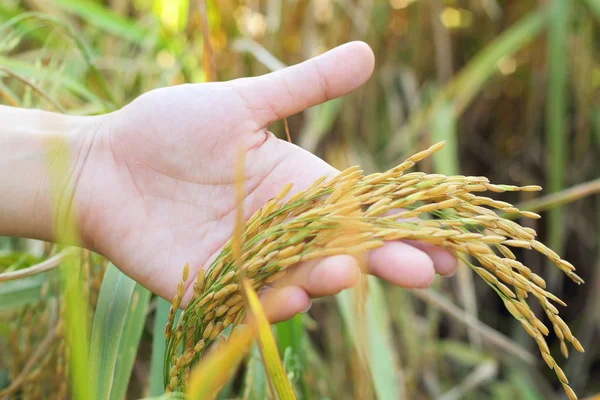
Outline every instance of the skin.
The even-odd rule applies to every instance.
[[[42,138],[50,135],[67,138],[72,150],[74,167],[69,178],[74,187],[72,213],[76,216],[83,246],[104,255],[125,273],[150,290],[167,299],[172,298],[186,261],[190,264],[190,276],[211,263],[232,234],[235,216],[234,166],[240,149],[246,152],[244,212],[246,219],[277,193],[288,181],[293,183],[292,193],[304,189],[321,176],[334,176],[338,171],[317,157],[294,145],[278,139],[267,130],[269,124],[327,100],[350,93],[369,79],[374,68],[374,55],[366,44],[354,41],[305,62],[264,76],[217,83],[183,85],[150,91],[118,111],[100,116],[78,118],[0,107],[0,150],[0,167],[11,165],[10,172],[0,172],[0,193],[10,200],[0,203],[0,234],[54,240],[51,218],[53,208],[48,198],[47,173],[44,169]],[[361,274],[356,259],[342,255],[292,266],[288,274],[260,293],[267,314],[272,321],[282,321],[309,308],[311,298],[332,295],[357,284]],[[401,287],[420,288],[431,284],[436,274],[451,275],[456,267],[456,259],[444,250],[424,243],[395,241],[367,254],[368,272]],[[191,298],[192,287],[187,285],[183,305]]]

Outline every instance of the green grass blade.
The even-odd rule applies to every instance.
[[[323,137],[332,127],[340,114],[344,100],[343,98],[337,98],[307,110],[308,120],[299,135],[299,146],[309,151],[315,151]]]
[[[540,400],[544,398],[544,396],[535,385],[528,370],[522,367],[517,367],[512,369],[509,376],[509,380],[511,384],[516,390],[519,394],[519,398],[525,400]]]
[[[592,13],[596,18],[596,19],[600,20],[600,0],[585,0],[585,2]]]
[[[567,53],[568,27],[570,19],[571,2],[560,0],[552,0],[550,7],[547,47],[548,77],[546,112],[546,127],[547,131],[546,158],[547,188],[550,193],[558,192],[563,189],[564,183],[566,161],[568,152],[567,132],[567,98],[568,94],[567,89],[568,57],[564,57]],[[560,207],[550,211],[548,215],[548,246],[560,254],[564,237],[564,211]],[[563,276],[559,271],[553,268],[548,271],[548,280],[549,290],[554,291]]]
[[[280,353],[284,355],[289,348],[294,358],[296,370],[299,374],[296,381],[299,385],[299,390],[302,394],[304,399],[310,398],[310,391],[304,376],[306,364],[306,360],[304,352],[304,347],[306,338],[304,328],[304,314],[297,314],[291,319],[287,321],[279,323],[275,325],[277,340]]]
[[[366,301],[366,308],[368,328],[368,363],[372,378],[376,396],[380,400],[398,400],[407,398],[402,385],[401,378],[399,378],[400,364],[392,338],[391,325],[388,308],[384,298],[382,286],[376,278],[369,277],[368,285],[369,289],[369,295]],[[357,340],[354,334],[357,330],[353,309],[353,299],[351,291],[344,291],[336,297],[346,328],[353,341]]]
[[[131,42],[138,43],[143,41],[148,37],[148,32],[138,26],[129,19],[127,19],[113,12],[100,4],[96,2],[76,0],[54,0],[53,3],[64,10],[81,18],[93,26]]]
[[[75,95],[80,97],[87,102],[97,105],[99,112],[102,110],[107,108],[109,106],[103,100],[90,90],[75,77],[63,74],[58,77],[58,81],[63,85],[64,89],[71,91]],[[9,69],[32,80],[38,80],[39,78],[38,74],[40,70],[28,63],[12,58],[0,56],[0,65],[4,66]],[[51,75],[56,78],[55,74]]]
[[[301,353],[304,339],[304,328],[303,324],[304,318],[304,314],[297,314],[291,319],[287,321],[279,323],[275,325],[276,332],[279,350],[283,354],[287,348],[292,348],[295,352],[299,354]]]
[[[448,94],[453,97],[454,107],[462,113],[480,91],[488,80],[497,73],[497,63],[505,57],[512,55],[521,49],[541,32],[548,15],[542,11],[538,10],[530,13],[514,24],[500,35],[480,52],[473,59],[456,77],[450,84],[448,88]]]
[[[432,158],[435,173],[443,173],[447,175],[454,175],[459,174],[460,168],[459,163],[456,122],[452,104],[449,102],[445,102],[438,107],[434,112],[431,119],[431,135],[432,143],[436,143],[442,141],[446,141],[445,148]]]
[[[91,384],[89,392],[97,399],[111,399],[120,400],[124,398],[133,366],[146,316],[150,293],[131,279],[118,270],[114,265],[110,264],[106,272],[101,288],[92,331],[88,372],[91,378]]]
[[[370,357],[369,362],[373,380],[376,395],[379,400],[393,400],[406,398],[398,372],[400,371],[400,365],[392,338],[391,325],[388,308],[384,298],[383,289],[379,281],[375,278],[369,276],[369,297],[367,301],[367,317],[369,328],[369,341]]]
[[[441,340],[436,343],[436,351],[441,355],[450,358],[459,364],[468,367],[474,367],[482,363],[491,358],[489,355],[480,350],[476,349],[465,343],[450,339],[448,340]]]
[[[159,396],[163,394],[165,388],[163,379],[164,355],[166,346],[164,332],[168,319],[168,315],[171,303],[159,297],[157,300],[156,312],[153,331],[151,365],[150,378],[150,396]]]
[[[41,292],[42,286],[46,279],[45,275],[38,275],[11,281],[0,283],[0,313],[9,310],[33,303],[37,301],[41,298]]]
[[[243,400],[261,400],[268,397],[267,388],[267,379],[265,371],[262,365],[260,351],[257,344],[254,344],[246,363],[246,372],[244,380]]]
[[[44,43],[48,37],[47,33],[37,29],[36,25],[32,21],[28,21],[22,25],[14,27],[14,31],[21,35],[27,34],[30,38],[34,39],[37,43]],[[19,8],[13,8],[0,4],[0,21],[5,22],[10,20],[15,17],[24,12],[24,10]],[[0,25],[0,30],[3,30],[3,25]]]
[[[81,274],[81,260],[77,257],[67,257],[60,268],[61,279],[65,305],[66,310],[65,315],[66,334],[71,356],[70,364],[73,399],[85,399],[89,389],[89,376],[86,367],[88,362],[89,340],[89,317],[87,300],[84,295]]]
[[[257,339],[265,370],[274,396],[281,400],[295,400],[296,398],[292,385],[285,370],[268,320],[265,314],[257,294],[247,281],[241,281],[249,310],[251,310],[258,332]]]
[[[38,21],[47,24],[56,28],[63,32],[66,37],[72,40],[75,46],[93,74],[105,95],[115,109],[117,104],[105,78],[100,72],[94,63],[92,55],[86,44],[78,33],[68,23],[64,22],[59,19],[47,14],[36,12],[24,12],[13,18],[0,26],[0,35],[6,30],[30,20]]]
[[[433,157],[434,172],[450,175],[455,175],[460,174],[460,158],[458,148],[457,122],[454,112],[454,105],[449,101],[440,104],[434,111],[431,120],[431,129],[432,143],[446,140],[446,146],[440,153]],[[477,318],[478,310],[472,269],[466,268],[459,268],[457,272],[458,287],[458,292],[460,300],[466,312]],[[474,345],[481,346],[481,341],[480,336],[474,331],[469,328],[469,339]],[[438,329],[437,318],[431,318],[432,327],[435,332]],[[437,311],[430,309],[431,315],[437,314]]]

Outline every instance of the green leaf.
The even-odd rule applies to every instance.
[[[0,283],[0,312],[12,309],[36,302],[40,299],[41,289],[43,284],[46,280],[45,274],[42,274],[16,280]]]
[[[341,97],[314,107],[307,110],[308,120],[299,136],[299,146],[309,151],[314,151],[325,134],[331,130],[340,113],[344,99]]]
[[[52,3],[65,10],[80,17],[93,26],[132,42],[138,43],[147,39],[149,32],[141,28],[127,19],[115,13],[98,3],[89,1],[75,0],[54,0]]]
[[[71,25],[51,15],[38,12],[23,12],[13,18],[0,26],[0,33],[13,27],[28,21],[34,20],[50,26],[56,28],[72,41],[97,81],[100,87],[114,108],[118,107],[112,93],[109,89],[107,81],[97,68],[90,52],[86,44],[79,33],[75,31]]]
[[[304,328],[304,314],[298,314],[289,320],[275,325],[277,340],[280,353],[285,354],[287,350],[291,351],[295,362],[295,373],[298,374],[296,380],[305,399],[310,397],[310,391],[304,376],[306,361],[304,350],[305,340],[306,340]]]
[[[491,394],[490,398],[497,399],[501,399],[520,398],[516,391],[515,387],[511,384],[507,382],[503,381],[497,381],[490,384],[487,388]]]
[[[87,102],[97,105],[98,109],[102,110],[107,107],[106,103],[99,97],[91,91],[80,81],[71,77],[63,74],[58,76],[58,80],[64,87],[75,95],[80,97]],[[32,65],[13,58],[5,57],[0,57],[0,65],[4,66],[17,73],[33,80],[39,80],[39,71]],[[50,71],[45,71],[45,76],[52,76],[56,78],[56,74],[49,74]]]
[[[366,301],[366,307],[368,331],[368,362],[377,399],[382,400],[397,400],[406,398],[401,380],[399,379],[400,365],[393,341],[388,308],[386,303],[381,285],[377,278],[369,277],[368,285],[369,295]],[[354,334],[357,330],[353,309],[353,299],[350,291],[344,291],[336,297],[346,327],[353,341],[358,340]]]
[[[286,351],[287,348],[292,348],[297,354],[301,354],[304,337],[303,314],[298,314],[289,320],[276,324],[275,327],[279,349],[282,354]]]
[[[384,296],[382,287],[379,281],[373,277],[369,277],[369,296],[367,300],[367,316],[369,336],[369,342],[370,355],[369,359],[371,372],[373,377],[373,382],[377,398],[381,400],[388,399],[400,399],[405,398],[398,373],[400,369],[399,362],[393,341],[388,308]]]
[[[540,393],[539,389],[535,387],[534,381],[526,368],[519,367],[511,370],[509,378],[512,387],[516,389],[515,391],[519,393],[519,398],[523,400],[540,400],[545,397]]]
[[[567,79],[569,58],[564,56],[568,51],[568,47],[571,1],[553,0],[550,3],[550,17],[548,21],[547,51],[548,73],[548,83],[546,101],[546,160],[547,188],[550,194],[563,190],[569,144],[567,139],[568,131],[568,94]],[[549,247],[560,254],[562,251],[564,239],[564,211],[560,206],[549,211],[548,216],[549,225],[547,242]],[[556,285],[563,280],[560,271],[551,268],[548,272],[548,288],[552,291],[556,289]]]
[[[263,364],[273,390],[275,396],[281,400],[291,400],[296,398],[292,385],[284,369],[274,337],[268,320],[265,314],[255,289],[244,280],[241,283],[250,309],[256,324],[258,333],[257,337],[260,351],[262,356]]]
[[[442,141],[446,141],[445,148],[433,157],[434,170],[438,173],[443,173],[447,175],[454,175],[459,174],[460,168],[459,163],[457,139],[456,126],[456,119],[454,115],[453,107],[450,102],[445,102],[438,107],[433,113],[431,121],[431,130],[432,142],[435,143]]]
[[[92,330],[88,372],[91,378],[91,386],[88,393],[93,394],[95,399],[112,399],[119,400],[124,399],[135,359],[147,311],[150,296],[150,292],[125,275],[111,263],[107,269],[101,288]]]
[[[159,396],[163,394],[165,388],[163,379],[164,359],[165,350],[166,346],[164,333],[165,331],[165,327],[168,321],[168,315],[171,305],[171,303],[161,298],[157,298],[156,307],[156,312],[153,330],[152,355],[151,358],[150,385],[150,396]]]
[[[262,366],[260,353],[258,345],[254,344],[246,363],[246,372],[244,380],[244,389],[243,400],[261,400],[267,398],[267,380],[264,368]]]
[[[594,16],[599,20],[600,20],[600,0],[585,0],[586,3],[588,7]]]
[[[39,43],[44,43],[48,38],[47,32],[44,32],[37,27],[35,23],[29,21],[25,23],[14,28],[14,31],[18,33],[18,37],[19,36],[26,34],[33,39]],[[17,8],[6,7],[6,6],[0,3],[0,21],[8,21],[22,13],[26,11],[25,10]],[[4,27],[0,24],[0,31]]]
[[[437,342],[436,346],[439,353],[446,356],[463,365],[471,367],[477,366],[490,358],[490,356],[466,343],[450,340],[445,340]]]
[[[29,267],[33,265],[42,261],[41,258],[25,252],[15,251],[0,251],[0,270],[3,272],[15,271],[21,269]],[[7,242],[10,243],[9,239]]]

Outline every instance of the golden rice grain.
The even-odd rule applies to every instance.
[[[574,396],[562,371],[553,360],[545,340],[549,330],[535,315],[524,299],[531,293],[548,316],[559,339],[570,341],[579,352],[584,350],[558,314],[558,309],[550,302],[565,303],[547,291],[544,279],[519,262],[510,247],[535,250],[552,260],[569,278],[578,283],[583,282],[574,272],[574,267],[536,239],[536,231],[503,218],[491,209],[520,214],[525,217],[539,218],[538,214],[517,209],[509,203],[474,194],[488,190],[499,193],[507,191],[537,191],[541,187],[532,185],[521,187],[491,184],[486,177],[448,176],[405,171],[443,146],[439,143],[418,153],[391,170],[366,176],[357,167],[349,168],[328,181],[321,177],[306,190],[297,192],[284,201],[292,187],[288,184],[249,219],[241,234],[241,264],[250,285],[259,291],[266,285],[282,277],[288,268],[302,261],[341,254],[359,254],[381,246],[388,240],[418,240],[445,247],[461,255],[471,255],[481,266],[470,265],[478,275],[499,292],[509,312],[519,320],[527,332],[536,342],[547,365],[555,370],[569,397]],[[244,316],[244,300],[239,291],[237,270],[233,261],[232,242],[229,241],[215,261],[205,271],[200,269],[193,286],[194,294],[173,335],[173,319],[182,297],[189,267],[184,268],[184,279],[178,285],[169,316],[169,323],[165,329],[167,344],[166,368],[176,367],[177,375],[166,380],[167,390],[185,387],[184,377],[187,365],[181,365],[180,358],[172,357],[182,351],[187,362],[201,355],[226,327],[240,323]],[[434,217],[427,220],[416,218],[405,220],[397,219],[426,215]],[[387,215],[397,207],[407,210],[395,215]],[[561,351],[566,354],[566,344],[561,342]],[[199,336],[199,341],[194,345],[193,336]],[[182,329],[187,336],[181,337]]]

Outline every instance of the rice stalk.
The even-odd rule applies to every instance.
[[[554,371],[571,399],[576,398],[568,384],[568,380],[550,353],[545,338],[550,330],[534,314],[527,301],[534,298],[541,304],[565,350],[568,341],[578,352],[584,350],[562,319],[554,303],[567,305],[545,289],[545,281],[517,260],[511,248],[530,249],[543,254],[574,282],[580,284],[584,281],[574,273],[574,267],[536,239],[536,232],[500,216],[497,212],[515,214],[530,218],[540,218],[537,214],[520,210],[508,203],[481,196],[479,192],[538,191],[540,186],[493,185],[487,178],[457,175],[451,176],[406,171],[444,146],[442,142],[414,155],[388,171],[365,176],[357,167],[349,168],[331,180],[319,179],[307,189],[284,199],[292,187],[288,185],[247,221],[241,233],[241,261],[243,272],[251,286],[257,291],[284,274],[287,268],[302,261],[342,254],[357,254],[380,247],[389,240],[416,240],[437,245],[452,251],[498,293],[507,308],[536,342],[547,365]],[[165,329],[166,341],[164,384],[170,392],[184,388],[184,372],[199,358],[224,328],[241,323],[245,311],[243,297],[237,283],[239,277],[230,241],[207,269],[200,269],[193,286],[193,297],[176,323],[171,317]],[[173,302],[172,312],[179,307],[187,279],[187,267]],[[390,216],[391,210],[401,210]],[[476,263],[468,262],[469,255]]]

